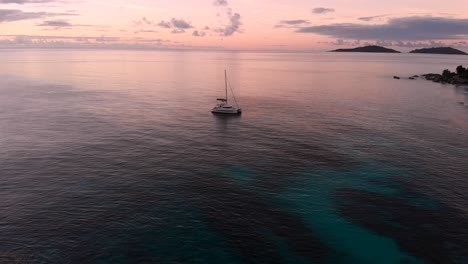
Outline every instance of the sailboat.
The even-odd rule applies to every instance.
[[[225,98],[218,98],[217,100],[218,102],[215,107],[213,107],[211,111],[212,113],[227,114],[233,114],[240,115],[242,112],[241,108],[238,105],[233,92],[231,88],[231,90],[234,100],[236,104],[235,106],[228,103],[228,83],[226,69],[225,71]]]

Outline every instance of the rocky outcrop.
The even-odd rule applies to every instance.
[[[442,75],[440,74],[428,73],[430,74],[423,74],[422,76],[427,80],[429,80],[435,82],[441,82],[442,78]]]
[[[468,84],[468,69],[465,68],[461,65],[457,67],[456,72],[452,72],[447,69],[442,72],[442,74],[438,74],[432,73],[421,75],[427,80],[429,80],[435,82],[441,83],[456,84],[454,85]]]
[[[420,77],[417,75],[415,75],[411,77],[407,77],[407,79],[411,80],[415,80]],[[398,79],[398,80],[402,78],[398,76],[393,76],[393,79]]]

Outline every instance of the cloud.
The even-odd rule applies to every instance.
[[[83,27],[94,28],[95,30],[102,31],[108,31],[109,26],[99,25],[75,24],[71,23],[67,20],[61,19],[58,19],[54,20],[49,20],[43,21],[43,22],[36,25],[36,26],[49,28],[48,30],[55,29],[53,30],[65,29],[69,29],[73,27],[75,28],[78,27]]]
[[[163,39],[151,39],[140,37],[132,37],[128,38],[108,36],[63,36],[57,35],[53,36],[41,35],[43,36],[33,35],[0,35],[0,48],[37,48],[54,49],[61,48],[84,49],[126,49],[149,50],[205,50],[222,49],[218,46],[197,46],[187,45],[182,42]]]
[[[341,39],[338,39],[334,42],[329,43],[325,42],[327,44],[329,44],[337,46],[355,46],[360,45],[361,41],[359,40],[350,41]]]
[[[193,27],[190,22],[180,19],[173,18],[169,21],[165,21],[163,20],[156,24],[158,26],[164,28],[171,28],[180,29],[175,31],[177,31],[177,33],[181,33],[186,31],[181,31],[185,29],[194,28]]]
[[[47,20],[37,25],[37,26],[46,27],[52,27],[57,28],[70,27],[74,26],[66,20]]]
[[[162,20],[164,21],[159,22],[157,25],[163,28],[170,28],[172,27],[172,23],[169,21],[170,22],[166,21]]]
[[[188,22],[186,21],[185,20],[172,18],[171,21],[172,25],[176,28],[181,29],[186,29],[194,27]]]
[[[100,36],[83,36],[79,37],[65,36],[49,36],[19,35],[0,35],[1,38],[0,43],[0,48],[18,48],[22,47],[31,48],[88,48],[111,49],[144,49],[167,48],[171,48],[164,43],[174,45],[168,40],[157,39],[127,38]],[[131,44],[128,42],[134,42]]]
[[[392,47],[397,47],[410,49],[421,48],[427,48],[434,47],[449,46],[457,48],[464,49],[468,48],[467,41],[454,41],[456,42],[450,41],[451,42],[445,41],[399,41],[379,40],[371,41],[351,40],[337,39],[333,42],[318,42],[318,43],[330,45],[341,46],[353,47],[358,46],[365,46],[374,45]]]
[[[228,4],[227,0],[216,0],[214,3],[215,6],[228,6]]]
[[[154,22],[150,20],[145,17],[144,17],[139,20],[135,21],[133,21],[134,26],[154,26]]]
[[[199,37],[203,37],[207,34],[203,31],[201,31],[195,30],[194,32],[193,30],[192,36]]]
[[[318,7],[318,8],[311,9],[313,10],[311,11],[315,14],[323,14],[328,13],[335,12],[335,9],[331,8]]]
[[[133,32],[135,33],[133,34],[146,33],[156,33],[159,31],[153,30],[138,30]]]
[[[26,35],[0,35],[0,37],[8,38],[12,38],[10,41],[13,43],[19,43],[17,42],[26,43],[31,43],[44,42],[49,41],[54,42],[62,40],[75,41],[83,42],[84,41],[102,41],[100,42],[107,41],[112,42],[120,40],[120,38],[116,37],[107,37],[103,36],[95,37],[85,37],[63,36],[50,36],[44,35],[40,36]]]
[[[379,15],[377,16],[373,16],[363,17],[359,17],[358,20],[369,22],[369,21],[373,21],[373,20],[387,16],[388,15]]]
[[[7,22],[36,19],[49,17],[60,16],[76,16],[76,14],[70,13],[61,13],[39,12],[26,12],[21,10],[15,9],[0,9],[0,23]]]
[[[185,33],[185,30],[183,29],[175,29],[171,31],[172,34],[176,34]]]
[[[233,13],[231,8],[230,8],[228,3],[227,0],[215,0],[214,5],[218,6],[222,6],[225,13],[228,19],[228,24],[218,28],[213,29],[213,31],[219,33],[223,36],[232,36],[234,33],[239,32],[240,28],[241,24],[242,25],[241,21],[241,17],[239,13]],[[219,12],[218,15],[219,17]]]
[[[120,38],[116,37],[108,37],[103,36],[95,38],[95,41],[100,42],[115,42],[120,40]]]
[[[230,20],[231,24],[227,26],[224,30],[224,35],[226,36],[230,36],[239,30],[241,23],[240,18],[241,20],[240,14],[236,13],[230,17]]]
[[[302,33],[312,33],[342,39],[354,39],[377,40],[406,40],[408,41],[423,40],[463,39],[468,37],[468,19],[458,19],[438,17],[419,17],[407,17],[390,19],[386,24],[366,25],[349,23],[302,27],[295,32]]]
[[[300,19],[296,20],[281,20],[276,26],[275,24],[275,28],[295,28],[311,23],[307,20]]]
[[[28,4],[45,3],[56,2],[56,0],[0,0],[0,4]]]
[[[173,18],[169,21],[162,20],[158,24],[153,21],[145,17],[144,17],[137,21],[133,21],[134,26],[142,27],[157,26],[164,28],[171,29],[169,28],[174,28],[177,30],[173,30],[173,33],[183,33],[185,29],[193,28],[193,27],[190,22],[186,21],[187,20]],[[144,32],[142,31],[136,31],[139,32]]]
[[[149,20],[145,17],[144,16],[141,20],[144,24],[148,25],[152,25],[153,23],[153,22]]]
[[[305,20],[283,20],[279,22],[281,23],[279,24],[294,25],[302,24],[306,24],[310,23],[309,21]]]
[[[376,40],[375,43],[375,45],[380,46],[393,46],[393,42],[388,40]]]
[[[447,45],[454,46],[459,46],[458,44],[462,43],[461,42],[457,42],[450,44],[440,41],[392,41],[387,44],[391,44],[388,46],[393,46],[407,48],[428,48],[432,47],[449,46]],[[380,41],[376,41],[377,46],[379,42]]]

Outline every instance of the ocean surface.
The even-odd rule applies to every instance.
[[[468,61],[462,56],[409,54],[263,53],[177,51],[26,50],[0,50],[0,263],[110,263],[388,263],[468,263],[468,106],[468,96],[463,87],[433,83],[422,79],[408,80],[408,76],[451,69]],[[243,113],[240,117],[213,116],[209,111],[224,92],[224,68]]]

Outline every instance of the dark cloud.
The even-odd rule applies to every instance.
[[[0,12],[0,22],[8,22],[15,21],[42,18],[48,15],[46,12],[24,12],[20,10],[8,9],[1,9]]]
[[[156,24],[158,26],[164,28],[173,28],[178,29],[176,33],[181,33],[186,31],[182,31],[185,29],[193,28],[193,27],[190,22],[180,19],[173,18],[169,21],[165,21],[163,20]]]
[[[222,35],[223,36],[230,36],[239,31],[242,24],[241,21],[241,17],[239,13],[233,13],[231,8],[229,6],[228,2],[225,0],[216,0],[214,4],[218,6],[222,6],[222,9],[225,13],[228,19],[228,24],[218,28],[214,28],[213,31],[218,33]],[[220,16],[219,12],[216,16]]]
[[[171,22],[170,21],[166,21],[162,20],[164,21],[159,22],[157,25],[163,28],[171,28],[172,26]]]
[[[240,18],[241,20],[240,14],[236,13],[235,13],[230,16],[230,24],[229,24],[223,29],[222,30],[222,34],[223,32],[224,36],[230,36],[232,35],[239,30],[241,23]]]
[[[181,29],[186,29],[194,27],[188,22],[182,19],[178,19],[172,18],[171,21],[172,25],[176,28]]]
[[[207,34],[203,31],[200,31],[196,30],[192,33],[192,36],[199,37],[203,37]]]
[[[70,13],[62,13],[40,12],[26,12],[21,10],[15,9],[0,9],[0,23],[7,22],[36,19],[49,17],[62,16],[76,16],[76,14]]]
[[[275,28],[297,28],[305,25],[311,23],[307,20],[299,19],[297,20],[281,20],[276,26],[275,24]]]
[[[283,20],[279,22],[281,23],[279,24],[294,25],[302,24],[306,24],[310,23],[309,21],[305,20]]]
[[[160,26],[158,27],[164,28],[171,29],[169,28],[174,28],[173,33],[183,33],[185,29],[193,28],[193,27],[190,22],[180,19],[173,18],[169,21],[167,21],[163,20],[158,23],[155,22],[145,17],[144,17],[137,21],[133,21],[134,26],[141,27]],[[145,32],[140,30],[135,32],[136,33],[141,32]]]
[[[149,43],[153,42],[153,43],[155,42],[160,43],[165,42],[169,43],[173,41],[169,40],[165,40],[160,38],[156,39],[151,39],[139,37],[133,39],[140,42],[151,42]]]
[[[62,28],[66,27],[70,27],[75,26],[66,20],[48,20],[36,25],[38,26],[47,27]]]
[[[348,24],[335,24],[303,27],[295,31],[301,33],[312,33],[342,39],[354,39],[377,40],[404,40],[408,41],[423,40],[465,39],[468,35],[468,19],[459,19],[436,17],[405,17],[390,19],[387,24],[369,25],[346,23]]]
[[[51,29],[55,30],[62,29],[68,29],[78,27],[83,27],[94,28],[95,30],[102,31],[107,31],[108,26],[98,25],[77,24],[72,23],[67,20],[61,19],[58,19],[54,20],[48,20],[44,21],[41,23],[35,26],[49,28],[45,30],[51,30]]]
[[[331,8],[318,7],[318,8],[311,9],[313,10],[311,11],[315,14],[323,14],[328,13],[335,12],[335,9]]]
[[[368,22],[371,21],[387,16],[385,15],[377,15],[379,16],[374,16],[362,17],[358,18],[359,20]]]
[[[227,0],[216,0],[214,3],[215,6],[227,6],[228,4]]]

